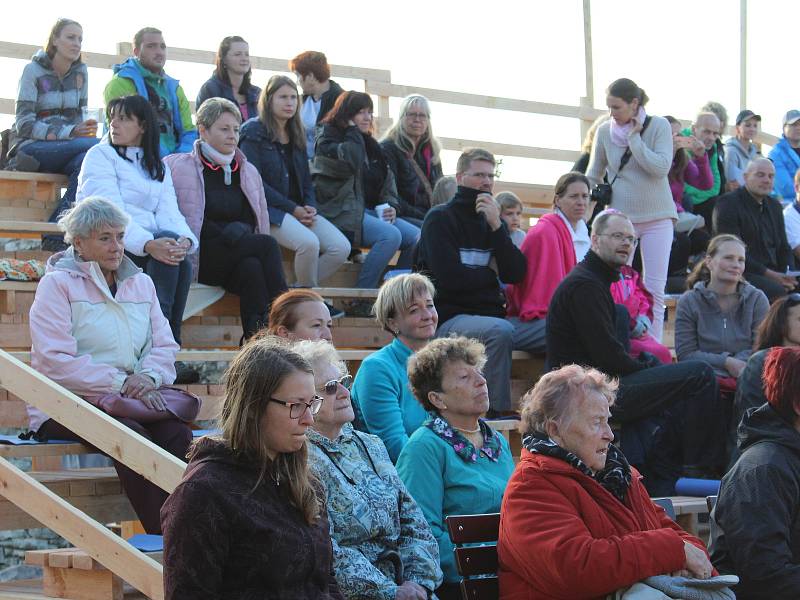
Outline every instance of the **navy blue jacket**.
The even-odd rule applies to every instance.
[[[220,97],[232,101],[238,108],[239,104],[234,94],[232,86],[228,83],[222,81],[216,75],[212,75],[212,77],[205,82],[201,88],[196,99],[196,109],[200,107],[205,100],[212,97]],[[248,118],[258,117],[257,104],[261,88],[251,84],[246,94],[247,102]]]
[[[280,143],[272,141],[263,123],[257,118],[250,119],[242,126],[239,145],[249,162],[255,166],[262,177],[268,208],[270,223],[276,226],[281,226],[286,213],[292,213],[297,206],[311,206],[316,208],[316,201],[306,154],[304,150],[292,151],[292,158],[302,197],[298,198],[289,198],[290,179],[287,158]]]

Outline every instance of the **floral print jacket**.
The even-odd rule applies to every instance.
[[[327,507],[333,543],[335,576],[342,592],[346,598],[394,600],[397,588],[395,564],[386,555],[387,551],[397,553],[402,561],[403,581],[412,581],[433,592],[442,581],[437,542],[421,511],[402,483],[380,438],[354,430],[348,422],[334,441],[309,429],[310,465],[327,489]]]

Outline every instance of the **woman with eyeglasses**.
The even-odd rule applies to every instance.
[[[352,380],[334,347],[324,340],[298,342],[292,348],[312,366],[317,392],[324,400],[309,433],[311,467],[326,487],[328,516],[331,523],[335,575],[342,593],[348,598],[373,599],[426,600],[441,581],[437,544],[421,511],[402,483],[381,440],[375,436],[355,431],[350,423],[354,417],[349,390]]]
[[[290,598],[298,600],[343,600],[333,573],[333,555],[323,488],[308,467],[307,433],[324,401],[316,392],[314,375],[308,362],[276,338],[264,337],[251,340],[230,364],[226,377],[227,383],[219,436],[200,438],[191,449],[185,476],[165,503],[160,516],[164,535],[164,582],[166,600],[213,598],[240,600],[252,598]]]
[[[397,269],[410,268],[414,248],[420,236],[420,228],[398,217],[399,204],[394,176],[381,146],[372,136],[373,120],[373,104],[370,95],[361,92],[347,91],[338,97],[330,113],[322,120],[323,128],[318,138],[313,173],[320,213],[333,222],[349,239],[354,250],[364,246],[371,248],[361,267],[356,288],[377,288],[384,270],[398,249],[402,252],[397,263]],[[368,310],[354,309],[354,314],[368,315]]]
[[[399,118],[383,136],[381,143],[390,167],[395,177],[400,203],[399,212],[400,216],[419,226],[432,204],[433,189],[443,174],[440,157],[441,145],[432,132],[430,104],[426,97],[419,95],[410,95],[401,102]]]
[[[445,523],[446,515],[491,513],[499,511],[506,485],[514,469],[514,462],[507,440],[480,417],[489,410],[488,388],[482,372],[486,359],[484,346],[476,340],[460,337],[434,339],[409,359],[408,372],[409,384],[415,396],[429,414],[424,424],[411,435],[397,462],[397,471],[413,498],[417,501],[437,540],[444,582],[435,592],[440,600],[457,600],[461,599],[453,548]]]
[[[392,461],[396,461],[411,434],[419,428],[427,417],[426,411],[413,394],[408,384],[407,363],[411,356],[426,345],[434,337],[438,322],[438,315],[433,300],[435,289],[431,281],[423,275],[415,273],[395,276],[383,284],[379,290],[374,307],[375,319],[380,327],[392,334],[394,341],[364,359],[356,375],[353,391],[353,404],[361,421],[356,423],[366,431],[378,436],[384,442]]]
[[[672,131],[669,122],[661,117],[646,114],[644,107],[648,100],[647,94],[631,80],[622,78],[613,82],[606,91],[606,101],[611,118],[598,128],[593,144],[590,161],[586,175],[593,186],[603,183],[603,177],[607,175],[611,190],[610,206],[626,214],[634,225],[636,236],[640,241],[645,286],[653,297],[653,325],[651,333],[657,341],[661,341],[665,308],[664,298],[670,252],[673,238],[673,224],[678,218],[668,179],[673,157]]]

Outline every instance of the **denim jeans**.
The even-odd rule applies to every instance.
[[[397,265],[398,269],[411,268],[413,253],[420,236],[421,229],[401,219],[396,219],[393,224],[378,218],[376,210],[368,209],[364,211],[362,230],[362,243],[371,249],[364,260],[356,285],[357,288],[377,288],[382,274],[395,252],[400,248],[401,252]]]
[[[181,342],[180,332],[183,315],[192,278],[192,270],[191,263],[185,259],[176,266],[168,265],[157,260],[148,255],[144,256],[138,256],[126,252],[127,256],[150,276],[153,281],[162,312],[169,323],[175,340],[180,346]],[[177,240],[180,236],[174,232],[164,230],[153,233],[154,239],[169,237]]]
[[[78,178],[83,159],[87,151],[99,142],[99,138],[91,137],[78,137],[68,140],[34,141],[24,146],[21,151],[35,158],[40,163],[39,172],[63,174],[69,176],[69,183],[66,191],[50,218],[50,222],[55,222],[61,213],[72,205],[77,190]]]

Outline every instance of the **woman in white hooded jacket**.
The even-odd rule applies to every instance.
[[[192,276],[190,261],[183,260],[189,254],[197,251],[199,243],[179,209],[169,169],[161,161],[159,155],[159,126],[154,110],[146,98],[139,96],[125,96],[111,101],[107,108],[110,120],[110,135],[86,154],[79,177],[77,201],[90,196],[99,196],[110,200],[122,208],[132,219],[125,233],[124,242],[126,254],[153,279],[162,312],[169,322],[175,341],[180,345],[180,327]]]

